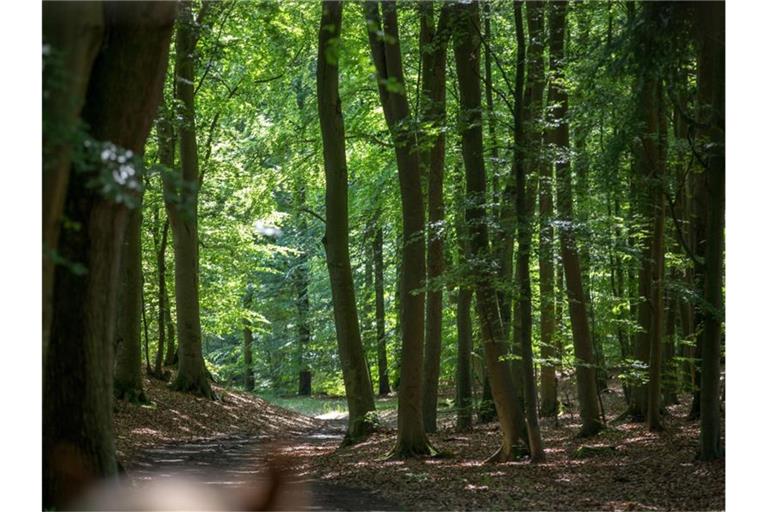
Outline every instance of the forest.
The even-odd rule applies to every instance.
[[[234,1],[42,2],[42,509],[81,510],[721,510],[725,503],[725,3],[658,1]]]

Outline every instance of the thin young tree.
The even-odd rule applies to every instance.
[[[367,435],[373,428],[370,415],[375,409],[373,394],[360,332],[349,253],[349,237],[347,189],[348,183],[344,123],[339,92],[339,70],[338,61],[340,53],[343,2],[334,2],[323,3],[319,32],[317,79],[317,93],[326,185],[325,199],[326,215],[325,251],[330,277],[337,340],[349,412],[349,417],[346,438],[347,442],[354,442]]]
[[[168,59],[168,51],[176,6],[170,2],[144,2],[138,3],[106,2],[103,6],[105,27],[110,35],[109,44],[102,47],[91,69],[82,117],[89,127],[94,165],[69,181],[64,213],[72,222],[80,224],[80,229],[63,231],[58,246],[62,256],[77,266],[57,272],[54,285],[49,352],[45,361],[43,388],[43,507],[62,509],[95,478],[115,474],[116,468],[112,423],[112,381],[114,328],[121,247],[128,214],[135,190],[141,186],[140,158],[159,102]]]

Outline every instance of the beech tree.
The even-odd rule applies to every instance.
[[[103,6],[103,22],[109,34],[109,44],[101,47],[91,69],[82,117],[87,124],[93,163],[90,167],[75,167],[74,178],[69,180],[63,213],[73,222],[79,223],[80,229],[63,232],[58,245],[63,258],[77,265],[55,274],[49,350],[45,360],[43,392],[43,507],[63,508],[91,479],[114,474],[116,468],[112,429],[112,380],[115,307],[124,231],[130,211],[136,207],[135,193],[141,188],[141,165],[136,156],[142,153],[160,98],[168,57],[168,51],[176,5],[170,2],[142,2],[129,5],[121,2],[106,2]],[[81,475],[71,470],[72,466],[82,468]],[[92,180],[99,182],[99,187],[88,186]]]
[[[349,254],[348,228],[347,170],[344,123],[338,88],[339,74],[338,67],[343,5],[340,1],[323,3],[319,34],[317,81],[317,91],[320,126],[323,143],[323,157],[326,180],[326,232],[324,240],[331,283],[338,350],[341,361],[349,413],[346,440],[353,442],[368,434],[372,428],[370,415],[375,409],[371,383],[365,359],[358,320]]]
[[[552,117],[556,122],[550,137],[556,157],[557,206],[559,225],[559,236],[568,298],[576,363],[577,388],[582,426],[580,436],[591,436],[597,434],[602,428],[599,412],[596,376],[591,335],[585,295],[582,284],[582,275],[579,256],[573,231],[573,203],[570,171],[569,144],[569,134],[567,118],[568,104],[568,96],[563,77],[565,25],[567,9],[567,2],[554,1],[550,8],[550,72],[553,77],[550,83],[548,97]]]
[[[175,265],[176,308],[178,321],[179,351],[178,371],[172,385],[174,389],[193,393],[209,398],[214,398],[203,358],[200,321],[199,284],[199,250],[197,209],[200,180],[195,111],[195,50],[200,33],[200,26],[210,9],[210,2],[204,2],[197,16],[193,16],[192,1],[184,0],[179,5],[179,15],[176,25],[175,94],[179,107],[180,122],[178,129],[180,164],[179,179],[175,180],[168,173],[164,175],[166,206],[173,230]]]
[[[427,280],[425,350],[423,414],[425,430],[431,433],[437,430],[436,422],[442,336],[443,295],[440,281],[444,266],[443,244],[444,230],[444,211],[443,188],[445,152],[445,134],[443,128],[445,122],[446,54],[449,35],[448,26],[448,7],[444,4],[440,9],[439,19],[435,28],[433,2],[420,3],[421,21],[420,41],[422,66],[421,117],[421,135],[423,139],[420,144],[423,148],[420,158],[424,171],[428,178],[427,197],[428,222],[427,227]]]
[[[416,130],[411,126],[413,121],[406,93],[400,48],[396,4],[392,2],[367,2],[363,5],[372,58],[376,69],[379,94],[387,125],[395,148],[403,216],[402,260],[403,264],[400,291],[400,309],[402,344],[402,354],[398,392],[398,439],[392,455],[405,457],[430,454],[434,451],[426,437],[423,420],[423,385],[422,376],[424,357],[424,280],[426,276],[424,234],[425,221],[423,197],[420,180],[421,167]]]
[[[471,270],[475,289],[477,308],[485,354],[485,360],[494,401],[502,430],[502,445],[489,461],[505,461],[516,455],[518,440],[524,439],[517,426],[522,418],[522,410],[515,394],[515,385],[508,359],[509,348],[502,324],[497,293],[488,270],[490,251],[485,207],[486,181],[483,148],[479,59],[480,39],[477,30],[479,26],[479,7],[477,2],[454,5],[454,49],[457,78],[460,96],[460,121],[459,128],[462,138],[462,152],[466,176],[466,220],[469,228],[470,252],[473,261]]]

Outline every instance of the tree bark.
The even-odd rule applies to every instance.
[[[337,340],[349,410],[349,418],[346,438],[348,442],[353,442],[367,435],[373,429],[368,415],[375,410],[372,389],[360,333],[349,253],[348,226],[347,169],[344,124],[338,86],[339,80],[338,62],[343,6],[342,2],[327,2],[322,5],[322,15],[320,24],[317,75],[317,93],[320,125],[323,144],[323,154],[326,183],[325,203],[326,211],[326,231],[324,240],[331,285]]]
[[[438,431],[436,419],[442,338],[443,293],[440,279],[444,269],[443,243],[444,217],[443,185],[445,152],[445,136],[443,128],[445,121],[446,50],[449,37],[448,26],[448,10],[446,4],[441,7],[437,28],[435,28],[432,2],[420,3],[421,15],[421,26],[420,41],[422,53],[422,142],[421,166],[426,167],[428,177],[427,274],[426,320],[423,393],[423,414],[425,431],[431,433]]]
[[[531,233],[531,218],[535,204],[536,182],[531,175],[537,167],[542,135],[538,127],[541,120],[541,104],[543,93],[543,18],[543,3],[528,3],[526,11],[531,45],[528,51],[528,64],[526,73],[520,73],[526,61],[526,47],[521,3],[515,3],[514,7],[517,42],[518,73],[516,79],[515,120],[515,138],[516,212],[518,223],[517,281],[519,298],[516,306],[519,310],[517,334],[521,350],[526,419],[531,461],[539,462],[545,459],[538,419],[537,392],[532,350],[532,316],[530,271]],[[526,74],[528,79],[524,89]]]
[[[364,11],[373,61],[377,72],[379,94],[387,123],[395,148],[403,216],[403,226],[401,308],[402,353],[398,397],[398,439],[392,455],[406,457],[432,454],[435,450],[430,446],[425,433],[422,413],[424,349],[424,280],[426,276],[424,234],[425,223],[424,204],[420,180],[420,162],[416,130],[411,127],[412,119],[407,98],[402,66],[397,19],[397,5],[392,2],[369,2],[364,3]]]
[[[154,372],[157,378],[162,378],[163,372],[162,368],[166,347],[166,334],[168,331],[166,323],[166,319],[169,315],[169,310],[167,286],[166,281],[166,253],[168,242],[169,221],[166,217],[161,230],[159,245],[156,248],[156,258],[158,285],[158,346],[154,363]],[[157,210],[156,217],[159,217]]]
[[[383,231],[381,227],[376,227],[373,243],[374,275],[375,301],[376,330],[377,344],[378,390],[379,397],[387,395],[391,392],[389,380],[386,340],[385,310],[384,307],[384,273],[383,250]]]
[[[702,2],[694,5],[698,42],[699,75],[698,80],[699,94],[706,106],[702,109],[704,130],[703,137],[706,142],[705,168],[708,212],[706,219],[706,235],[704,269],[704,326],[701,350],[702,363],[701,376],[701,429],[699,459],[712,460],[723,456],[720,426],[721,417],[720,402],[721,327],[724,316],[722,289],[723,283],[723,263],[725,210],[725,2]]]
[[[68,219],[80,224],[80,230],[64,232],[59,245],[60,254],[69,261],[83,265],[87,272],[80,272],[75,268],[57,273],[54,285],[49,352],[46,356],[43,387],[43,508],[63,509],[96,478],[115,474],[116,468],[112,428],[112,383],[115,304],[120,262],[120,251],[129,209],[119,199],[129,201],[134,186],[142,182],[136,174],[136,163],[117,147],[114,152],[105,148],[105,154],[95,155],[101,162],[92,173],[69,180],[64,211]],[[104,20],[109,33],[109,45],[102,48],[92,67],[83,115],[90,128],[90,135],[97,141],[108,141],[136,155],[141,155],[159,100],[168,57],[168,49],[175,11],[175,3],[155,2],[132,3],[108,2],[104,4]],[[134,174],[125,169],[125,183],[113,181],[111,163],[121,155]],[[87,187],[91,177],[113,192],[105,196],[100,194],[102,187]]]
[[[603,426],[600,420],[597,393],[597,387],[593,351],[586,300],[583,288],[581,267],[573,227],[573,203],[570,171],[569,146],[569,128],[567,120],[568,97],[564,82],[563,60],[565,56],[564,43],[567,2],[553,2],[550,12],[550,70],[553,76],[548,95],[553,117],[557,122],[550,136],[558,153],[556,166],[557,184],[557,208],[561,227],[559,233],[574,344],[578,398],[582,425],[580,435],[585,437],[597,434]]]
[[[133,402],[146,402],[147,398],[143,389],[143,380],[141,370],[141,345],[142,291],[143,286],[142,267],[141,225],[142,221],[141,204],[137,204],[135,208],[128,213],[127,225],[121,250],[121,270],[119,276],[119,288],[117,294],[118,313],[116,319],[116,354],[113,386],[115,397]]]
[[[295,273],[298,343],[297,366],[299,370],[298,379],[298,396],[311,396],[312,383],[312,375],[308,361],[309,346],[311,338],[311,331],[309,321],[310,308],[308,258],[306,250],[301,250],[296,262]],[[298,212],[299,218],[298,229],[301,234],[305,233],[307,228],[306,221],[302,214]],[[300,206],[305,203],[305,193],[303,187],[298,193]]]
[[[195,57],[199,28],[193,16],[191,0],[179,3],[179,18],[176,25],[175,95],[179,108],[180,123],[178,129],[180,162],[181,170],[180,190],[170,196],[177,198],[176,205],[169,210],[174,236],[176,307],[178,320],[179,354],[178,371],[172,385],[173,389],[211,398],[215,398],[209,382],[202,351],[202,338],[200,322],[199,279],[198,198],[199,174],[196,133],[195,100]]]
[[[483,155],[481,95],[479,79],[479,8],[477,2],[453,5],[455,16],[454,45],[456,69],[460,95],[460,107],[459,128],[462,138],[462,153],[466,171],[466,187],[467,201],[466,218],[470,234],[471,272],[474,280],[478,313],[490,383],[502,430],[502,444],[498,452],[488,460],[504,461],[514,457],[516,446],[522,435],[517,426],[522,416],[508,359],[509,350],[501,319],[498,299],[489,268],[491,261],[485,205],[486,179]]]
[[[253,364],[253,355],[252,351],[253,337],[251,322],[248,316],[251,309],[253,298],[253,291],[249,284],[243,303],[246,311],[246,315],[243,319],[243,357],[244,361],[243,376],[244,387],[246,391],[253,391],[254,387]]]
[[[73,149],[77,143],[77,124],[84,101],[92,65],[102,41],[103,29],[102,4],[94,2],[45,2],[43,6],[43,43],[47,49],[43,70],[43,241],[43,359],[45,363],[48,350],[52,314],[53,284],[61,222],[69,181]]]

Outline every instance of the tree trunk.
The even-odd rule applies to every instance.
[[[156,249],[156,258],[158,285],[158,316],[157,320],[158,326],[158,346],[154,363],[154,372],[157,378],[161,378],[163,374],[162,367],[166,348],[165,344],[167,328],[165,320],[169,313],[168,295],[166,281],[166,254],[168,238],[169,222],[167,217],[163,224],[159,243]],[[157,210],[156,217],[159,217]]]
[[[449,37],[447,6],[442,5],[436,31],[434,24],[432,2],[421,3],[421,28],[420,41],[422,52],[422,140],[419,145],[424,148],[421,157],[421,164],[428,173],[427,280],[425,350],[424,362],[423,413],[425,432],[437,432],[436,420],[442,337],[442,321],[443,297],[440,279],[444,269],[443,242],[443,227],[444,211],[443,188],[445,150],[445,136],[443,128],[445,121],[446,50]],[[437,136],[431,135],[437,129]]]
[[[128,201],[141,180],[136,174],[137,163],[128,156],[141,154],[158,104],[166,68],[175,4],[159,2],[125,3],[109,2],[104,4],[104,16],[111,43],[103,48],[93,64],[82,118],[90,125],[90,135],[97,141],[109,141],[120,148],[99,147],[95,156],[100,163],[93,174],[69,180],[65,210],[67,218],[80,224],[80,230],[63,233],[59,246],[60,254],[69,261],[84,266],[86,271],[77,266],[57,273],[54,285],[49,352],[45,360],[43,391],[43,508],[63,509],[96,478],[115,474],[116,468],[112,428],[112,384],[115,305],[120,263],[120,251],[129,209],[117,200]],[[124,169],[124,183],[114,181],[113,174],[118,157],[125,158],[132,172]],[[89,178],[99,180],[100,187],[88,187]],[[109,153],[106,160],[101,159],[101,149]],[[99,194],[105,188],[111,191],[106,196]]]
[[[141,370],[141,338],[142,302],[142,265],[141,226],[142,222],[141,205],[137,204],[135,208],[128,213],[127,225],[121,250],[121,270],[119,276],[119,288],[117,294],[118,313],[116,319],[116,351],[114,375],[114,394],[117,399],[123,399],[133,402],[146,402],[147,398],[144,392]]]
[[[199,285],[198,196],[199,179],[194,92],[195,88],[195,56],[199,29],[193,16],[191,0],[179,3],[179,18],[176,25],[176,57],[175,66],[176,80],[175,95],[179,108],[180,123],[178,127],[181,174],[181,184],[178,194],[178,206],[169,209],[174,234],[175,284],[179,342],[179,360],[178,371],[172,385],[174,390],[187,392],[209,398],[214,398],[203,357],[200,318]]]
[[[430,454],[434,452],[425,435],[422,411],[424,348],[424,281],[425,277],[424,208],[420,179],[420,164],[417,134],[410,126],[412,119],[407,98],[402,66],[398,29],[396,4],[392,2],[381,2],[381,19],[379,12],[379,2],[369,2],[364,3],[364,9],[373,61],[376,68],[379,93],[385,117],[395,148],[403,216],[403,226],[401,308],[402,354],[401,359],[400,382],[398,388],[398,440],[392,454],[404,457]]]
[[[102,4],[94,2],[45,2],[43,6],[43,43],[48,50],[44,58],[43,77],[43,219],[43,360],[45,365],[48,349],[52,311],[54,270],[61,222],[70,175],[72,152],[76,144],[77,124],[84,101],[92,65],[102,42],[103,28]]]
[[[723,456],[720,426],[721,417],[719,392],[721,348],[721,326],[724,316],[722,289],[725,216],[725,2],[695,3],[699,69],[698,84],[700,96],[706,106],[703,110],[703,135],[706,142],[706,183],[708,208],[704,268],[704,326],[701,350],[702,363],[701,378],[701,428],[699,456],[701,460],[713,460]]]
[[[569,150],[569,129],[567,121],[568,97],[563,82],[564,43],[567,2],[553,2],[550,13],[550,69],[554,77],[551,83],[548,96],[552,109],[553,118],[557,123],[550,136],[558,153],[556,166],[557,182],[557,202],[560,225],[559,233],[574,344],[578,398],[582,425],[580,436],[590,436],[597,434],[603,428],[599,415],[596,376],[586,299],[583,288],[581,267],[573,227],[573,205],[569,158],[567,154]]]
[[[514,7],[517,45],[518,72],[516,76],[515,119],[515,147],[516,210],[518,233],[518,247],[516,267],[518,291],[518,300],[515,308],[519,310],[516,331],[521,352],[526,421],[531,458],[531,462],[539,462],[545,459],[538,420],[537,393],[532,350],[532,316],[530,271],[531,233],[531,218],[535,204],[536,182],[529,176],[536,167],[541,143],[541,132],[531,125],[540,122],[541,105],[543,89],[542,45],[543,39],[542,26],[543,4],[535,3],[527,4],[527,19],[531,44],[528,54],[528,68],[525,72],[526,49],[523,25],[522,5],[515,2]],[[529,81],[525,87],[525,75]]]
[[[456,372],[456,396],[457,418],[457,430],[462,431],[471,429],[472,423],[472,383],[471,379],[472,325],[471,314],[472,288],[465,286],[461,286],[458,291],[457,310],[457,334],[458,342]]]
[[[244,301],[244,306],[246,310],[246,314],[243,320],[243,354],[244,364],[243,373],[244,371],[243,380],[245,391],[253,391],[254,387],[253,364],[253,356],[252,351],[253,339],[253,335],[251,323],[249,316],[252,304],[253,296],[253,291],[249,284]]]
[[[479,25],[479,8],[477,2],[454,5],[455,13],[454,45],[456,68],[460,97],[459,129],[462,137],[462,151],[466,172],[466,189],[467,199],[466,218],[470,234],[471,270],[475,286],[478,313],[490,383],[502,430],[502,444],[499,450],[490,460],[505,461],[514,456],[516,446],[522,435],[517,426],[522,416],[508,359],[509,351],[502,323],[497,295],[489,268],[491,261],[485,207],[486,179],[483,155],[481,93],[479,79],[479,53],[480,39],[476,29]]]
[[[349,412],[349,418],[346,440],[353,442],[367,435],[373,429],[368,417],[375,409],[372,389],[360,333],[349,253],[348,224],[347,171],[344,124],[338,86],[339,80],[338,62],[343,3],[339,2],[327,2],[322,5],[322,15],[320,24],[317,75],[317,93],[320,125],[323,144],[323,154],[326,183],[325,203],[326,207],[326,232],[324,240],[331,285],[338,348],[341,361]]]
[[[389,382],[386,337],[385,313],[384,304],[384,273],[383,250],[383,231],[381,227],[377,227],[375,233],[373,243],[374,275],[376,327],[378,380],[378,392],[379,396],[383,396],[388,395],[391,391]]]
[[[302,250],[297,260],[295,271],[296,296],[298,343],[298,396],[311,396],[311,382],[312,376],[308,361],[308,356],[311,333],[309,322],[310,305],[309,296],[309,280],[307,256],[306,251]],[[299,224],[299,229],[302,233],[306,232],[306,221],[301,217]],[[300,193],[303,202],[304,193],[302,189]]]

